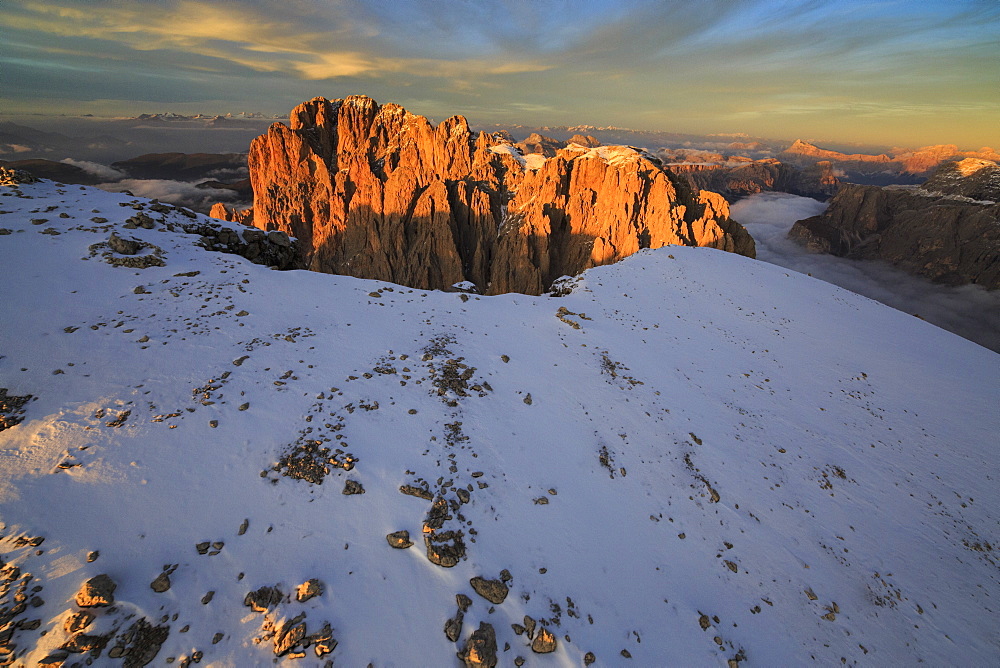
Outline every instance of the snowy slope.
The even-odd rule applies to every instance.
[[[995,662],[1000,646],[1000,492],[997,450],[1000,356],[914,318],[820,281],[728,253],[703,248],[669,247],[586,272],[565,297],[481,296],[427,292],[346,277],[275,271],[193,245],[198,237],[166,230],[181,214],[149,212],[156,228],[119,231],[161,248],[165,267],[113,267],[91,250],[145,202],[119,194],[42,182],[0,198],[0,259],[5,283],[0,345],[0,385],[12,396],[28,396],[20,423],[0,432],[0,599],[18,666],[69,654],[68,664],[88,657],[59,647],[99,652],[98,666],[195,661],[222,667],[272,663],[277,639],[281,665],[448,666],[483,621],[494,628],[499,665],[559,666],[584,665],[786,665],[803,663],[981,665]],[[114,606],[87,609],[96,619],[76,636],[65,630],[82,584],[101,573],[115,582]],[[435,565],[425,556],[424,529],[434,538],[462,536],[466,555],[452,568]],[[554,634],[556,651],[542,655],[530,649],[525,615]],[[510,593],[497,605],[473,591],[470,578],[501,579]],[[457,618],[456,594],[471,598],[457,644],[445,636],[445,621]],[[282,592],[253,611],[244,598],[265,585]],[[299,603],[295,589],[313,577],[323,583],[323,594]],[[394,550],[385,536],[407,530],[413,547]],[[401,485],[424,487],[448,505],[406,494]],[[333,644],[316,636],[326,623],[338,645],[321,659],[316,652]],[[344,494],[357,482],[365,494]]]

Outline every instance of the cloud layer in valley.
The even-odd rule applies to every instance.
[[[926,279],[910,275],[882,262],[848,260],[830,255],[809,253],[800,245],[786,238],[787,232],[795,221],[821,213],[827,205],[811,199],[782,193],[764,193],[738,201],[732,208],[732,217],[746,226],[757,241],[757,259],[794,270],[842,287],[923,319],[1000,353],[1000,292],[990,292],[973,285],[954,287],[935,284]]]
[[[1000,6],[993,0],[948,0],[828,3],[811,1],[745,0],[591,2],[502,0],[448,3],[414,0],[387,3],[370,0],[297,0],[280,5],[253,0],[214,3],[189,0],[11,0],[0,14],[0,62],[6,77],[0,100],[8,111],[134,113],[164,106],[184,113],[231,111],[234,105],[281,114],[297,102],[321,94],[331,97],[363,92],[438,118],[461,112],[478,122],[585,123],[688,132],[749,132],[756,135],[904,144],[955,143],[973,148],[1000,141],[995,121],[1000,107],[994,67],[999,58]]]
[[[200,212],[207,212],[213,204],[220,201],[231,202],[238,197],[231,190],[208,188],[200,188],[193,183],[172,180],[156,179],[124,179],[124,180],[102,184],[96,186],[110,192],[122,192],[127,191],[138,197],[156,199],[173,204],[188,207]]]

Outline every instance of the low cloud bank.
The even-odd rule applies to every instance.
[[[865,296],[904,312],[916,315],[933,324],[1000,353],[1000,291],[991,292],[977,286],[948,287],[905,273],[883,262],[850,260],[829,255],[808,253],[801,245],[785,238],[794,221],[822,213],[827,205],[811,199],[782,193],[762,193],[741,200],[732,206],[731,217],[746,226],[756,241],[758,259],[799,272],[804,273]]]
[[[112,192],[122,192],[127,190],[137,197],[153,198],[176,205],[188,207],[196,211],[207,212],[215,202],[222,201],[230,202],[237,200],[237,196],[233,191],[222,189],[211,189],[199,188],[193,183],[169,180],[149,179],[125,179],[112,183],[106,183],[96,186],[104,190]]]
[[[88,173],[103,179],[110,180],[117,180],[126,176],[125,173],[106,165],[94,162],[81,160],[77,160],[70,158],[64,158],[61,162],[81,169]]]

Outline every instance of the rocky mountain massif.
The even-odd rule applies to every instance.
[[[514,292],[541,294],[559,277],[623,259],[641,249],[674,245],[707,246],[754,257],[754,242],[742,226],[728,218],[728,203],[714,192],[689,192],[686,184],[636,148],[567,146],[551,157],[528,161],[505,136],[471,132],[465,119],[456,115],[437,126],[395,104],[380,105],[364,95],[340,100],[314,99],[293,109],[289,127],[277,123],[250,145],[249,166],[255,201],[251,214],[216,206],[213,216],[251,223],[259,228],[283,230],[305,243],[310,267],[316,271],[385,280],[411,287],[445,289],[459,283],[471,283],[483,294]]]
[[[801,274],[719,250],[678,246],[639,252],[619,263],[590,269],[550,296],[454,294],[305,271],[277,271],[247,260],[251,247],[280,261],[288,236],[219,223],[176,207],[85,187],[16,182],[0,187],[0,250],[6,314],[0,333],[0,663],[15,666],[498,666],[991,665],[1000,651],[995,603],[1000,597],[1000,486],[996,485],[997,355],[920,320]]]
[[[967,157],[961,161],[945,163],[920,187],[881,187],[844,184],[823,214],[796,222],[788,236],[805,244],[811,250],[856,259],[881,259],[910,272],[944,283],[957,285],[971,283],[990,289],[1000,288],[1000,181],[1000,167],[994,162]]]

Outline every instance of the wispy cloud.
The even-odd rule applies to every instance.
[[[483,119],[628,125],[636,122],[653,123],[653,129],[803,133],[803,128],[846,127],[835,115],[868,121],[869,133],[889,132],[916,115],[929,133],[935,105],[948,108],[947,141],[992,132],[980,141],[1000,142],[993,114],[1000,100],[995,72],[1000,56],[1000,5],[994,0],[845,0],[839,4],[818,0],[595,0],[583,3],[566,0],[406,0],[285,0],[280,6],[261,0],[198,2],[191,0],[9,0],[0,15],[0,53],[9,81],[0,98],[73,96],[118,99],[233,100],[240,105],[258,99],[273,112],[317,94],[366,92],[395,100],[426,98],[434,109],[494,111]],[[500,118],[520,99],[535,108],[530,118]]]

